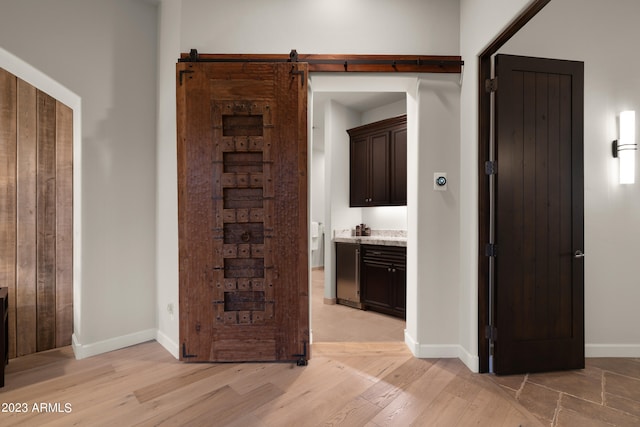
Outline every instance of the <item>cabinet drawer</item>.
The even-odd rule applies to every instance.
[[[364,262],[379,264],[385,264],[387,265],[392,264],[399,267],[405,267],[406,263],[406,248],[402,247],[371,245],[362,245],[362,258]]]

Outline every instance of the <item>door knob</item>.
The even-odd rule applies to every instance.
[[[584,258],[585,256],[585,254],[580,250],[576,250],[575,254],[574,255],[575,258]]]

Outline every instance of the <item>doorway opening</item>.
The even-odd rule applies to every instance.
[[[407,234],[407,206],[355,208],[349,208],[349,137],[347,129],[402,115],[407,114],[407,91],[378,89],[376,84],[365,84],[360,90],[354,91],[351,85],[342,83],[336,85],[336,78],[332,80],[331,90],[323,90],[318,83],[312,79],[310,102],[310,186],[311,256],[310,288],[311,302],[311,330],[313,343],[338,342],[404,342],[406,323],[403,319],[372,311],[363,310],[336,303],[336,261],[334,233],[352,229],[357,224],[365,223],[375,230],[393,230]],[[344,78],[340,80],[359,81],[362,85],[362,78],[354,77]],[[314,238],[320,241],[314,245]],[[387,81],[397,79],[387,77]],[[341,84],[346,88],[340,89]]]

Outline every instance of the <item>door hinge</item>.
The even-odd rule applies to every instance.
[[[497,255],[497,245],[493,243],[488,243],[485,247],[485,256],[490,257],[496,257]]]
[[[495,78],[491,79],[486,79],[485,82],[485,88],[486,92],[493,92],[497,91],[498,87],[498,80],[496,76]]]
[[[192,70],[180,70],[179,73],[179,84],[182,85],[183,83],[183,78],[184,74],[190,74],[195,72]]]
[[[191,354],[187,354],[186,349],[186,343],[183,343],[182,348],[182,358],[184,359],[189,358],[193,358],[197,357],[197,355]]]
[[[308,365],[307,350],[307,342],[303,340],[303,353],[301,354],[294,354],[293,357],[299,358],[296,362],[297,366],[306,366]]]
[[[489,175],[493,175],[497,174],[497,161],[493,160],[495,161],[486,161],[485,164],[485,174],[491,176]]]
[[[497,341],[498,334],[497,333],[497,328],[496,328],[491,325],[486,325],[485,328],[485,339],[487,339],[491,341]]]

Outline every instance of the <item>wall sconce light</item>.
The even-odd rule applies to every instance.
[[[633,184],[635,181],[635,153],[637,146],[635,136],[635,111],[624,111],[620,113],[620,127],[619,140],[613,141],[612,150],[614,158],[619,158],[619,180],[620,184]]]

